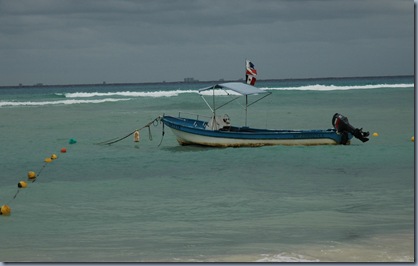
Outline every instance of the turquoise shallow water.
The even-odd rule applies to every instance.
[[[249,125],[258,127],[300,129],[330,128],[332,115],[336,112],[346,115],[354,126],[380,134],[365,144],[353,139],[351,146],[341,146],[233,148],[219,149],[190,146],[179,146],[170,130],[166,127],[162,145],[158,147],[162,133],[161,125],[151,126],[152,142],[146,130],[141,130],[141,143],[134,143],[131,137],[110,146],[101,146],[94,143],[125,135],[144,125],[162,113],[175,114],[179,111],[210,114],[195,90],[207,84],[156,84],[152,85],[14,88],[0,88],[0,140],[2,167],[0,178],[0,205],[7,204],[13,209],[10,216],[0,216],[1,229],[0,261],[67,262],[125,261],[129,262],[253,261],[414,261],[414,143],[410,140],[414,133],[414,99],[413,78],[380,78],[260,82],[257,86],[274,91],[271,96],[250,108]],[[52,153],[57,153],[60,158],[46,165],[37,179],[14,198],[19,180],[26,180],[27,171],[39,171]],[[243,124],[241,106],[234,104],[221,110],[230,116],[233,124]],[[68,145],[69,138],[77,139],[77,144]],[[58,153],[63,146],[69,151],[64,154]]]

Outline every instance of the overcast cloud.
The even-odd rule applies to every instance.
[[[414,3],[410,0],[254,0],[155,0],[151,1],[107,0],[0,0],[0,85],[10,85],[42,83],[47,84],[100,83],[104,81],[111,83],[170,81],[180,81],[187,76],[200,80],[237,79],[243,78],[245,58],[251,59],[259,73],[259,79],[398,75],[412,75],[414,70]]]

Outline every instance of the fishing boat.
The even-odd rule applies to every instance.
[[[235,82],[220,83],[212,86],[200,89],[199,94],[212,112],[211,116],[206,117],[201,115],[180,113],[176,116],[163,115],[160,120],[171,129],[180,145],[199,145],[215,147],[247,147],[273,145],[326,145],[349,144],[353,136],[364,142],[368,140],[369,133],[363,131],[350,125],[346,117],[337,113],[332,117],[332,123],[334,127],[329,129],[303,130],[269,129],[252,128],[247,126],[247,115],[248,107],[271,94],[272,93],[255,87],[256,73],[254,66],[249,60],[246,60],[246,75],[247,83]],[[241,126],[232,126],[228,115],[218,115],[217,110],[243,96],[245,97],[245,125]],[[216,90],[223,90],[228,95],[236,96],[229,101],[216,107]],[[211,89],[212,100],[210,104],[206,99]],[[249,102],[250,96],[257,98]]]

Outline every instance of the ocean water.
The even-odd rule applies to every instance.
[[[250,107],[248,119],[250,126],[265,128],[298,129],[331,129],[331,117],[337,112],[347,116],[352,125],[380,135],[364,143],[356,139],[348,146],[276,146],[252,148],[209,148],[194,146],[180,146],[170,130],[157,123],[141,131],[141,141],[136,144],[131,137],[112,145],[96,145],[101,141],[124,136],[145,125],[163,113],[175,115],[180,111],[211,115],[196,90],[211,84],[167,83],[161,84],[64,86],[0,88],[0,151],[1,161],[0,184],[0,205],[8,204],[11,208],[11,216],[0,216],[0,261],[15,262],[410,262],[415,261],[414,231],[414,141],[414,77],[382,77],[378,78],[362,78],[262,81],[257,83],[257,87],[274,92],[270,96]],[[232,103],[219,111],[230,116],[233,125],[244,124],[243,111],[239,103]],[[18,190],[17,183],[26,178],[28,170],[39,173],[36,182],[28,182],[28,188]],[[59,159],[44,164],[44,159],[55,153]],[[68,144],[70,138],[77,139],[77,144]],[[226,100],[226,96],[219,96],[219,102]],[[68,153],[59,153],[64,146]]]

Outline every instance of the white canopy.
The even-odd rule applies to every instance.
[[[249,106],[255,103],[271,94],[271,92],[265,91],[253,86],[244,83],[236,82],[229,82],[225,83],[218,84],[210,87],[199,89],[199,93],[203,91],[209,90],[222,89],[227,90],[231,90],[241,95],[245,95],[245,126],[247,126],[247,110]],[[238,96],[227,102],[215,108],[215,95],[213,95],[213,99],[212,106],[208,103],[202,94],[201,95],[202,98],[213,113],[213,117],[216,117],[216,110],[237,99],[242,96]],[[248,100],[248,95],[256,95],[259,94],[265,94],[249,104]]]
[[[226,82],[228,83],[224,83],[218,84],[213,86],[200,89],[199,88],[199,92],[200,92],[213,89],[226,89],[231,90],[238,93],[242,95],[252,95],[256,94],[267,93],[267,92],[260,89],[251,85],[245,84],[246,83],[234,82]]]

